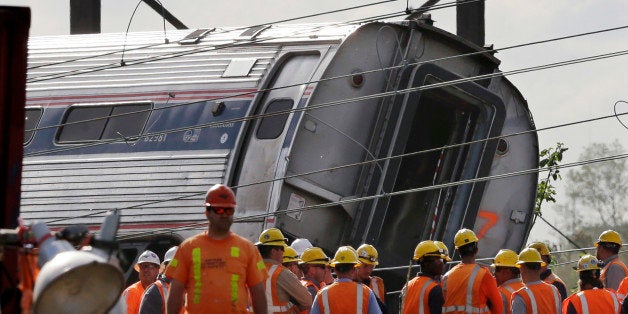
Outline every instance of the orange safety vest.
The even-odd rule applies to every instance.
[[[620,284],[616,292],[619,301],[622,302],[624,301],[626,296],[628,293],[628,276],[624,278]]]
[[[372,276],[371,278],[370,276],[370,281],[369,288],[374,292],[375,296],[381,300],[383,302],[385,302],[385,292],[384,283],[382,278],[376,276]]]
[[[127,307],[127,314],[135,314],[139,312],[140,305],[141,299],[145,290],[140,280],[125,289],[122,294],[122,296],[126,303]]]
[[[402,306],[401,314],[420,313],[418,314],[430,313],[428,297],[432,289],[440,285],[431,278],[426,276],[418,276],[408,282],[404,300]]]
[[[549,284],[553,284],[555,282],[559,282],[563,284],[564,287],[565,285],[565,283],[557,276],[553,273],[550,274],[550,275],[546,277],[543,281]]]
[[[533,314],[560,314],[561,302],[561,298],[557,288],[545,282],[541,282],[541,283],[528,286],[525,286],[517,291],[512,295],[513,300],[515,295],[519,296],[524,300],[526,307],[526,312]]]
[[[606,282],[605,282],[607,270],[614,264],[618,265],[623,268],[625,274],[628,276],[628,268],[622,261],[617,258],[615,258],[610,262],[603,267],[601,271],[600,278],[606,288]]]
[[[569,303],[573,304],[574,307],[578,313],[586,314],[605,313],[613,313],[620,314],[620,303],[615,294],[605,289],[594,288],[589,290],[582,291],[573,294],[563,302],[563,313],[567,313]]]
[[[281,314],[285,313],[289,313],[294,305],[289,301],[281,301],[278,296],[277,289],[277,281],[280,274],[283,270],[290,271],[280,264],[276,264],[265,262],[268,272],[269,276],[266,280],[265,285],[265,289],[267,304],[268,314],[274,313]]]
[[[476,264],[458,264],[442,277],[443,296],[445,300],[442,313],[474,313],[479,314],[491,312],[485,300],[479,299],[482,278],[486,275],[490,275],[487,269]]]
[[[370,289],[366,285],[354,282],[336,282],[319,291],[317,295],[317,305],[319,308],[321,313],[327,314],[334,313],[368,313]]]
[[[162,313],[166,313],[166,309],[167,297],[169,289],[169,284],[166,283],[161,280],[158,280],[154,283],[157,287],[162,299]],[[185,313],[185,307],[181,307],[180,312],[181,314]]]
[[[524,287],[524,285],[520,278],[514,278],[516,279],[511,279],[503,283],[503,284],[497,287],[499,291],[502,299],[503,307],[503,313],[510,313],[511,309],[510,308],[510,299],[512,294],[516,291]]]
[[[326,286],[324,282],[320,282],[320,287],[318,286],[313,282],[307,279],[303,278],[299,281],[307,288],[310,287],[310,286],[315,288],[317,292]]]

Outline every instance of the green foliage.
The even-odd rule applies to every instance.
[[[560,170],[558,168],[560,162],[562,161],[564,152],[569,149],[563,146],[565,144],[558,142],[555,147],[547,148],[540,152],[540,156],[539,167],[542,169],[547,169],[547,178],[539,183],[537,187],[537,192],[535,210],[535,215],[541,215],[541,206],[543,201],[556,203],[555,197],[557,193],[555,188],[552,184],[550,180],[557,181],[562,178],[560,174]]]

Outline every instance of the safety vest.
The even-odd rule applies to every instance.
[[[317,292],[321,289],[325,287],[325,283],[321,282],[320,285],[320,287],[310,280],[305,278],[302,278],[300,281],[304,287],[305,286],[306,288],[313,287],[314,287]]]
[[[594,288],[594,289],[587,290],[576,293],[566,299],[563,305],[565,312],[569,303],[572,303],[577,313],[587,314],[604,313],[614,313],[618,314],[620,310],[620,303],[614,293],[611,292],[605,289]]]
[[[557,276],[553,273],[550,273],[543,281],[549,284],[553,284],[552,285],[556,282],[560,282],[564,287],[565,285],[565,283]]]
[[[620,284],[616,292],[619,301],[622,302],[624,301],[626,296],[628,293],[628,276],[624,278]]]
[[[141,281],[138,281],[125,289],[122,294],[122,298],[125,300],[127,307],[127,314],[134,314],[139,312],[140,304],[142,296],[145,291],[145,289],[141,283]]]
[[[408,314],[413,313],[426,314],[430,313],[428,296],[432,290],[440,285],[431,278],[426,276],[418,276],[408,282],[402,307],[401,314]]]
[[[628,267],[621,261],[617,258],[615,258],[607,264],[602,268],[600,276],[600,280],[604,283],[605,288],[607,284],[605,280],[606,278],[606,273],[609,268],[613,265],[617,265],[623,268],[625,275],[628,276]]]
[[[511,279],[503,283],[503,284],[497,287],[499,291],[502,299],[503,307],[503,313],[510,313],[510,299],[512,294],[516,291],[525,286],[520,278],[514,278],[516,279]]]
[[[327,314],[334,313],[368,313],[370,289],[366,285],[354,282],[336,282],[319,291],[317,295],[317,305],[319,308],[321,313]]]
[[[165,307],[167,300],[168,291],[169,287],[165,285],[164,286],[164,282],[160,280],[158,280],[154,283],[156,287],[157,287],[161,297],[162,301],[162,313],[165,313],[166,311],[166,307]]]
[[[447,273],[443,277],[442,281],[443,293],[445,301],[442,311],[444,313],[474,313],[479,314],[491,312],[485,301],[479,298],[481,282],[484,276],[488,275],[488,270],[476,264],[458,264]]]
[[[374,292],[375,296],[381,300],[383,303],[385,300],[385,290],[384,283],[382,278],[376,276],[372,276],[371,278],[370,276],[370,281],[369,288]]]
[[[521,297],[524,301],[526,306],[526,313],[533,314],[561,314],[561,298],[557,288],[544,282],[539,282],[541,283],[528,286],[527,285],[517,291],[513,294]]]
[[[274,313],[278,314],[285,313],[289,313],[293,305],[290,301],[280,301],[277,291],[277,281],[280,274],[283,270],[289,271],[283,266],[279,264],[274,264],[266,262],[265,263],[268,270],[269,276],[266,280],[265,285],[265,289],[267,304],[268,314]]]

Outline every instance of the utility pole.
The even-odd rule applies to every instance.
[[[84,34],[101,33],[101,0],[70,0],[70,34]]]

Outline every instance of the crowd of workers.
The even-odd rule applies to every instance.
[[[122,292],[129,313],[386,313],[384,281],[371,273],[378,262],[378,252],[372,245],[364,244],[355,249],[348,245],[338,249],[331,260],[321,248],[315,247],[306,239],[296,239],[290,247],[280,229],[272,228],[262,231],[256,244],[230,231],[236,205],[234,192],[225,185],[217,184],[207,192],[205,204],[208,227],[206,231],[188,239],[167,251],[161,264],[158,256],[149,250],[141,254],[135,266],[140,280]],[[400,313],[628,313],[628,302],[622,303],[628,290],[628,268],[617,258],[622,242],[620,235],[611,229],[603,232],[595,244],[597,251],[596,256],[586,254],[580,258],[575,268],[579,275],[578,290],[569,296],[564,282],[548,268],[552,257],[547,246],[540,242],[531,243],[519,253],[505,249],[498,251],[490,268],[476,264],[479,240],[473,230],[461,229],[454,236],[454,245],[462,261],[446,272],[446,263],[451,261],[446,245],[439,241],[426,240],[419,243],[414,250],[413,260],[420,266],[420,272],[402,288]]]

